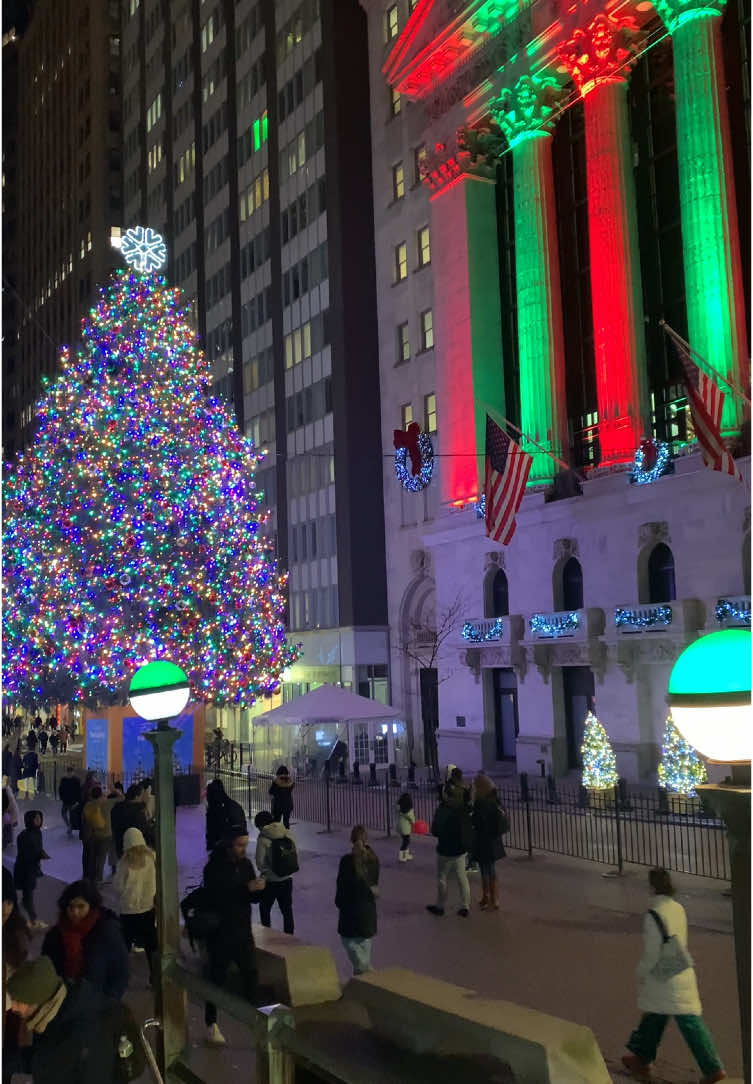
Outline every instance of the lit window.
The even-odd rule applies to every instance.
[[[297,159],[299,168],[306,162],[306,153],[305,132],[301,132],[298,137],[297,146]]]
[[[401,97],[399,93],[396,89],[392,88],[390,90],[390,116],[397,116],[401,110]]]
[[[424,398],[424,420],[425,428],[428,433],[435,433],[437,430],[436,393],[429,393]]]
[[[303,355],[305,359],[311,356],[311,327],[310,322],[306,322],[303,326],[302,330],[303,334]]]
[[[413,420],[413,412],[411,403],[401,405],[401,421],[402,429],[406,430]]]
[[[398,326],[397,331],[397,356],[398,362],[403,362],[410,359],[409,326],[407,322]]]
[[[293,344],[292,335],[289,334],[285,336],[285,366],[287,370],[293,367]]]
[[[398,8],[397,4],[393,4],[386,10],[384,21],[384,40],[387,42],[397,37],[399,31],[398,14]]]
[[[405,242],[401,242],[395,249],[394,279],[395,283],[404,280],[407,276],[407,246]]]
[[[240,221],[245,223],[246,217],[246,196],[244,192],[240,197],[239,205],[240,211]]]
[[[294,363],[297,364],[302,360],[302,342],[301,329],[296,329],[293,334],[293,349]]]
[[[414,150],[414,183],[417,184],[421,183],[422,179],[422,169],[427,157],[426,147],[422,144]]]
[[[269,198],[269,174],[268,169],[265,168],[262,175],[263,189],[263,198],[266,202]]]
[[[429,227],[427,226],[417,230],[417,249],[418,263],[419,267],[423,267],[431,263],[430,241],[430,234]]]
[[[434,344],[433,329],[433,317],[432,310],[430,309],[421,313],[420,321],[421,323],[421,350],[427,350],[432,349]]]
[[[393,199],[398,200],[403,198],[405,192],[403,163],[401,162],[392,167],[393,189]]]
[[[262,200],[262,184],[261,175],[255,179],[254,186],[254,197],[255,207],[260,207]]]

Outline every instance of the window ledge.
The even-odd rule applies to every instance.
[[[409,357],[405,359],[400,359],[395,362],[393,368],[401,367],[410,363],[412,357]]]
[[[420,349],[416,351],[416,358],[426,354],[432,352],[434,348],[434,344],[431,345],[433,346]]]
[[[417,274],[431,267],[431,260],[423,264],[416,266],[413,270],[412,274]]]

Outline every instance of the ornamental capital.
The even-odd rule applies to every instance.
[[[496,159],[507,149],[501,131],[492,126],[481,129],[459,128],[453,138],[435,144],[433,150],[427,153],[421,165],[421,180],[434,193],[445,187],[462,174],[467,174],[494,179],[496,174]]]
[[[540,76],[522,76],[513,88],[504,90],[497,100],[491,103],[490,112],[496,122],[504,132],[510,145],[535,135],[549,135],[554,127],[565,92],[553,78]]]
[[[726,5],[726,0],[656,0],[655,7],[660,17],[666,26],[670,33],[674,33],[683,23],[694,19],[721,16]]]
[[[603,81],[624,80],[637,57],[641,34],[636,22],[631,16],[616,16],[600,13],[583,29],[576,29],[572,37],[558,47],[559,58],[567,68],[575,85],[582,96]]]

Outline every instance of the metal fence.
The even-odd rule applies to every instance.
[[[613,790],[589,793],[582,788],[558,787],[554,782],[532,783],[524,774],[517,785],[498,785],[498,795],[509,816],[510,830],[504,841],[507,847],[527,852],[544,851],[607,864],[621,871],[626,863],[667,868],[675,871],[729,881],[731,877],[725,825],[705,812],[699,800],[667,795],[665,791],[632,793],[622,784]],[[397,800],[403,788],[383,778],[375,786],[326,776],[297,779],[293,794],[295,818],[321,824],[328,829],[362,824],[371,830],[393,834],[397,818]],[[248,768],[244,772],[215,769],[214,776],[223,780],[227,793],[242,805],[250,817],[270,806],[269,788],[275,776]],[[417,819],[430,824],[438,802],[438,785],[426,782],[407,784]]]

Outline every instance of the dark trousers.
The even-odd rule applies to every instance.
[[[155,910],[153,908],[147,912],[136,914],[121,914],[120,918],[125,942],[129,951],[134,944],[144,949],[148,962],[150,983],[154,984],[154,969],[155,955],[158,946],[155,919]]]
[[[101,883],[104,877],[104,868],[111,844],[111,838],[94,838],[84,844],[82,859],[84,877],[96,883]]]
[[[256,994],[257,982],[257,975],[254,944],[249,930],[243,939],[235,938],[230,941],[215,940],[207,943],[208,959],[207,978],[220,987],[225,985],[230,964],[235,963],[240,973],[243,993],[247,1000],[253,1003]],[[205,1025],[210,1026],[217,1021],[217,1009],[214,1003],[207,1002],[205,1006]]]
[[[292,876],[282,881],[273,881],[267,880],[262,899],[259,903],[260,923],[266,927],[271,927],[271,912],[273,904],[277,902],[283,917],[283,929],[286,934],[294,934],[294,924],[292,902],[292,889],[293,885]]]
[[[674,1018],[683,1037],[704,1076],[711,1076],[723,1067],[714,1047],[713,1040],[702,1016],[690,1015],[676,1015]],[[669,1016],[661,1014],[646,1013],[642,1015],[638,1026],[631,1035],[625,1046],[647,1066],[654,1062]]]
[[[411,838],[410,834],[401,836],[401,842],[400,851],[406,851],[409,849],[410,839]]]
[[[30,921],[33,922],[37,920],[37,914],[34,902],[34,893],[35,885],[26,885],[22,891],[22,899],[23,907]]]
[[[290,829],[290,820],[292,809],[278,810],[274,814],[276,820],[281,821],[286,829]]]

